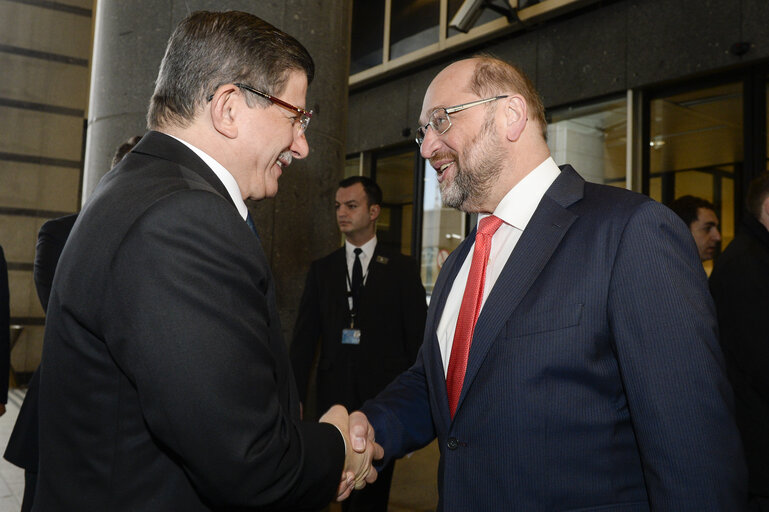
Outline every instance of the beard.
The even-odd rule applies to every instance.
[[[444,206],[453,208],[470,213],[480,211],[481,205],[495,184],[501,172],[504,156],[500,148],[499,138],[494,129],[494,120],[490,119],[484,125],[482,129],[472,140],[464,157],[457,155],[454,160],[455,171],[453,179],[443,181],[440,185],[441,197]]]

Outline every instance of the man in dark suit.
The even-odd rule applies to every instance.
[[[293,158],[305,158],[309,149],[303,133],[312,114],[301,108],[315,69],[310,55],[295,39],[252,15],[235,11],[224,13],[197,12],[185,18],[171,35],[148,113],[149,132],[122,162],[106,175],[83,208],[59,260],[49,302],[40,378],[40,462],[34,510],[169,510],[202,511],[233,509],[303,510],[319,506],[376,476],[367,469],[374,452],[356,452],[347,431],[347,412],[340,406],[331,409],[318,423],[300,422],[298,397],[277,314],[274,281],[243,199],[275,196],[279,177]]]
[[[25,484],[21,512],[28,512],[32,510],[37,478],[39,453],[38,438],[38,415],[39,371],[35,371],[30,382],[23,402],[3,457],[10,462],[25,470]],[[57,264],[62,251],[77,218],[77,213],[46,221],[42,226],[39,232],[36,246],[33,277],[38,296],[44,311],[46,311]],[[142,136],[133,136],[117,147],[111,163],[111,168],[118,164],[123,158],[140,140]]]
[[[372,398],[399,374],[413,364],[423,336],[426,311],[425,292],[415,260],[377,242],[376,223],[380,213],[382,194],[380,187],[369,177],[355,176],[342,180],[336,193],[335,207],[338,225],[345,238],[344,246],[311,264],[300,306],[291,347],[291,358],[301,398],[305,402],[312,363],[320,341],[320,353],[317,374],[317,408],[323,411],[337,402],[352,410],[359,408],[366,399]],[[379,476],[374,484],[352,494],[341,506],[350,511],[386,511],[393,468],[391,463],[379,470]]]
[[[447,259],[436,283],[427,316],[425,339],[415,365],[363,407],[388,458],[400,456],[438,438],[441,455],[439,470],[440,511],[689,511],[738,511],[745,507],[745,469],[732,412],[732,392],[725,375],[717,339],[713,305],[695,245],[685,225],[670,210],[646,197],[618,188],[586,183],[571,166],[557,167],[546,146],[544,108],[530,81],[512,65],[487,56],[455,62],[436,76],[425,94],[418,135],[422,155],[436,169],[444,205],[479,214],[479,226]]]
[[[748,211],[744,217],[740,231],[716,261],[709,282],[716,306],[720,330],[720,341],[723,349],[729,376],[735,395],[737,423],[741,433],[749,475],[750,511],[769,512],[769,327],[766,322],[766,316],[769,311],[769,171],[765,171],[750,183],[746,202]]]
[[[38,442],[38,415],[39,371],[34,372],[4,454],[5,459],[25,470],[25,484],[21,512],[32,511],[38,468],[39,449]],[[39,231],[35,254],[33,277],[38,296],[44,311],[47,310],[50,293],[57,263],[70,232],[77,218],[77,213],[46,221]]]

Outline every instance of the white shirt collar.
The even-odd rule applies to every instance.
[[[377,239],[376,234],[372,239],[360,246],[362,250],[362,256],[370,258],[373,254],[377,243]],[[345,240],[345,251],[348,258],[354,258],[354,254],[353,252],[356,247],[358,247]]]
[[[501,219],[506,223],[522,231],[525,229],[545,193],[559,175],[561,171],[552,158],[549,157],[529,173],[506,194],[498,205],[493,214]],[[480,220],[488,215],[479,215]]]
[[[240,215],[245,220],[248,214],[248,210],[243,199],[238,185],[235,179],[228,170],[208,154],[184,140],[169,134],[165,134],[172,137],[185,145],[205,162],[209,166],[225,187],[233,201]]]

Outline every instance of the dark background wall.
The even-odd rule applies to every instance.
[[[390,146],[413,141],[413,133],[419,117],[423,95],[432,78],[450,62],[483,50],[520,66],[536,84],[547,109],[607,95],[735,68],[769,58],[769,2],[762,0],[620,0],[601,2],[568,16],[551,20],[453,54],[435,56],[423,65],[384,77],[372,84],[352,89],[350,93],[346,149],[348,154]],[[751,42],[747,53],[739,57],[729,50],[737,42]]]

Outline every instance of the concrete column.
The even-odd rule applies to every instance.
[[[316,76],[309,89],[307,103],[316,111],[307,133],[310,149],[308,159],[293,162],[281,178],[277,197],[249,205],[277,280],[278,297],[284,333],[289,341],[309,262],[339,246],[340,238],[334,220],[333,202],[336,185],[343,175],[348,83],[350,29],[352,0],[290,0],[280,1],[240,0],[135,0],[131,2],[116,0],[99,0],[97,3],[83,191],[84,202],[108,169],[111,157],[116,147],[128,137],[146,132],[145,116],[167,40],[176,24],[190,12],[197,10],[241,10],[253,13],[294,36],[308,48],[316,64]]]

